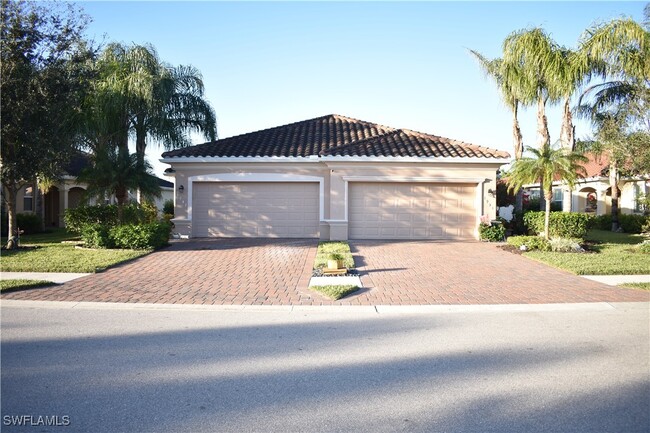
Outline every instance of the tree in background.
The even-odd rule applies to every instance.
[[[649,174],[650,168],[650,4],[645,9],[645,25],[643,26],[630,19],[618,19],[589,28],[581,41],[581,49],[595,62],[605,64],[601,75],[606,81],[589,87],[583,93],[579,100],[579,112],[590,119],[595,128],[595,140],[589,141],[589,150],[599,154],[607,154],[609,161],[609,181],[611,189],[612,232],[619,230],[619,182],[622,171],[629,175]]]
[[[17,248],[18,228],[16,222],[16,197],[19,189],[38,178],[49,179],[57,178],[75,146],[80,124],[80,108],[89,86],[91,75],[87,64],[92,54],[87,48],[82,38],[82,33],[86,26],[87,17],[70,6],[64,10],[24,1],[2,0],[1,4],[0,43],[1,61],[0,65],[1,127],[2,144],[0,162],[3,201],[6,206],[9,227],[7,248]]]
[[[94,91],[87,100],[86,109],[87,114],[86,145],[103,158],[111,153],[111,147],[119,150],[115,158],[124,162],[130,160],[128,146],[130,136],[135,138],[136,160],[140,172],[146,171],[145,151],[149,140],[160,143],[169,149],[191,145],[189,134],[198,131],[213,141],[216,137],[216,119],[213,109],[204,98],[204,89],[201,74],[196,68],[185,66],[173,67],[161,61],[155,49],[149,45],[127,45],[112,43],[103,50],[96,63],[97,80],[94,84]],[[146,195],[147,184],[134,187]],[[147,177],[137,176],[143,181]],[[123,193],[115,191],[116,196]]]

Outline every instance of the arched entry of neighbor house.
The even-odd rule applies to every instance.
[[[578,212],[595,213],[597,209],[597,201],[598,203],[597,193],[595,189],[591,187],[584,187],[578,191]]]
[[[69,190],[68,195],[68,209],[73,209],[77,207],[82,203],[83,197],[85,193],[85,189],[80,187],[74,187]]]
[[[60,201],[60,193],[58,187],[51,187],[49,191],[44,195],[43,204],[44,202],[44,227],[59,227]]]

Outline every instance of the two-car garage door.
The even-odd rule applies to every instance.
[[[443,183],[412,183],[350,182],[348,192],[349,239],[473,239],[476,225],[476,185]],[[314,182],[196,182],[193,186],[193,237],[268,237],[319,238],[319,221],[320,197],[319,184]]]
[[[235,183],[215,182],[195,182],[193,188],[193,237],[232,237],[315,238],[319,237],[319,183],[310,182],[239,182]]]
[[[403,183],[349,183],[349,239],[473,239],[476,222],[476,185],[467,184]]]

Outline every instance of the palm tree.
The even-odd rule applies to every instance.
[[[132,127],[135,132],[136,140],[136,152],[139,162],[143,164],[147,143],[147,137],[158,143],[162,143],[167,150],[187,146],[191,143],[188,133],[193,132],[202,133],[207,140],[216,140],[216,116],[211,106],[204,97],[204,88],[201,75],[197,68],[189,66],[171,67],[157,60],[155,67],[151,72],[152,98],[141,100],[135,110],[132,120]],[[157,55],[152,48],[152,53],[156,59]]]
[[[515,160],[521,159],[523,152],[523,138],[518,118],[518,114],[522,96],[525,92],[521,90],[522,81],[521,77],[522,73],[520,68],[516,65],[508,64],[499,58],[493,59],[488,59],[480,53],[474,50],[468,50],[478,62],[486,76],[492,78],[495,82],[501,95],[503,101],[512,113],[512,131],[514,154]]]
[[[161,193],[156,177],[150,173],[151,167],[146,161],[141,165],[136,155],[125,152],[122,148],[106,146],[97,150],[92,158],[92,165],[81,172],[78,179],[88,185],[87,192],[88,196],[102,199],[114,195],[117,201],[118,209],[118,220],[122,222],[123,206],[128,202],[128,192],[138,188],[145,197],[159,197]]]
[[[596,128],[596,138],[592,150],[598,153],[606,153],[609,157],[609,181],[611,189],[611,199],[612,231],[617,231],[619,227],[618,214],[618,188],[620,169],[624,164],[633,165],[629,163],[636,158],[634,139],[640,133],[639,129],[646,129],[641,135],[646,141],[650,128],[650,5],[645,5],[645,27],[630,19],[617,19],[588,29],[581,41],[581,50],[591,61],[604,65],[599,73],[606,81],[587,88],[580,97],[578,102],[579,113],[590,119]]]
[[[585,171],[581,164],[589,160],[583,155],[576,152],[571,152],[564,148],[554,149],[547,143],[540,149],[526,146],[526,151],[531,153],[533,157],[524,157],[514,163],[507,179],[507,184],[510,190],[520,190],[525,184],[540,183],[545,200],[545,219],[544,232],[545,238],[549,239],[549,226],[550,206],[552,199],[552,182],[560,179],[572,188],[578,179]]]
[[[557,83],[559,75],[558,65],[562,63],[562,56],[560,48],[541,27],[513,32],[505,39],[503,45],[504,61],[508,64],[521,66],[521,75],[515,78],[521,84],[520,88],[528,91],[519,95],[521,100],[525,105],[537,103],[537,128],[538,146],[539,150],[550,144],[550,136],[546,112],[546,103],[553,102],[558,99]]]

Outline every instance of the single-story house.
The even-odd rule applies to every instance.
[[[16,205],[16,213],[36,213],[41,215],[45,227],[64,227],[64,214],[66,209],[74,209],[82,203],[88,186],[81,182],[77,181],[77,177],[90,163],[89,155],[83,152],[77,152],[64,169],[64,174],[59,182],[49,188],[47,192],[43,194],[39,189],[38,180],[23,187],[17,192]],[[157,178],[161,191],[161,197],[154,200],[156,207],[162,211],[163,205],[166,200],[173,200],[174,184],[168,180]],[[130,200],[136,200],[135,192],[129,192]],[[114,196],[106,199],[106,203],[114,203]],[[96,200],[90,199],[89,204],[97,204]]]
[[[496,217],[496,173],[498,168],[509,161],[510,155],[506,152],[405,129],[394,128],[333,114],[162,153],[161,161],[172,166],[167,171],[175,176],[175,229],[182,237],[285,237],[318,238],[325,240],[368,239],[476,239],[481,216]]]
[[[608,155],[598,155],[591,153],[586,153],[589,162],[584,163],[585,173],[572,189],[557,179],[553,184],[553,201],[566,212],[582,212],[596,215],[611,214],[611,188],[608,175],[609,163]],[[650,194],[650,179],[646,176],[636,176],[632,177],[621,177],[619,184],[619,208],[622,214],[642,214],[644,210],[639,200],[640,196]],[[539,183],[535,184],[525,185],[524,189],[532,197],[539,197]]]

